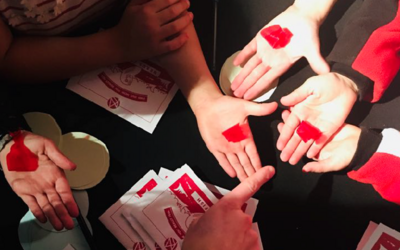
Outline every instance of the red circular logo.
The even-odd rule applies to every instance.
[[[108,99],[107,103],[108,107],[112,108],[110,109],[115,109],[119,107],[120,105],[120,100],[116,97],[110,97],[112,98]]]
[[[156,242],[155,245],[156,250],[162,250],[162,249]]]
[[[135,244],[134,242],[133,249],[134,250],[146,250],[146,247],[144,242],[136,242]]]
[[[177,240],[173,238],[167,238],[164,243],[164,245],[166,249],[167,250],[176,250],[178,245]]]

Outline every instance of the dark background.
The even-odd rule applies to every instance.
[[[181,93],[177,93],[153,134],[151,135],[94,104],[69,91],[65,87],[67,80],[49,85],[35,86],[20,86],[13,89],[12,99],[24,112],[35,111],[49,113],[56,119],[64,133],[79,131],[89,133],[106,143],[110,153],[110,169],[105,179],[97,186],[88,190],[90,205],[88,217],[94,229],[95,242],[99,249],[124,249],[97,218],[147,172],[151,169],[158,171],[161,166],[173,170],[186,163],[193,168],[197,175],[203,180],[231,190],[238,184],[238,180],[229,178],[208,151],[199,133],[195,117]],[[278,135],[276,127],[280,119],[280,110],[267,117],[250,117],[250,123],[263,164],[276,166],[276,176],[255,195],[260,201],[255,219],[259,223],[264,249],[355,249],[370,221],[381,223],[400,231],[400,207],[384,200],[374,190],[372,186],[358,183],[348,178],[345,173],[309,174],[302,173],[301,168],[305,160],[294,166],[281,162],[275,146]],[[294,1],[284,0],[219,0],[217,68],[213,75],[218,79],[219,70],[226,58],[247,44],[264,25],[290,5]],[[352,123],[375,127],[394,127],[398,129],[399,82],[397,77],[380,103],[373,105],[366,103],[357,104],[349,118]],[[27,211],[25,204],[13,193],[1,174],[0,183],[2,203],[0,211],[2,215],[0,241],[0,249],[21,249],[18,239],[18,227],[19,221]],[[321,49],[324,56],[328,55],[346,21],[363,1],[339,1],[321,28]],[[195,15],[194,21],[208,62],[212,62],[213,0],[192,1],[192,10]],[[291,70],[281,77],[281,83],[273,97],[275,101],[301,84],[313,73],[303,68],[307,65],[306,60],[300,60]],[[290,77],[299,81],[284,81]]]

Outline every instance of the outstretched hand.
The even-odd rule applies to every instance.
[[[239,142],[229,142],[221,133],[237,124],[248,126],[248,115],[259,116],[269,115],[277,109],[277,103],[273,103],[259,104],[227,96],[220,96],[210,101],[205,102],[200,109],[199,107],[195,112],[200,132],[202,137],[211,153],[215,156],[221,166],[230,177],[237,177],[242,181],[253,174],[262,167],[253,136],[250,130],[247,138]]]
[[[275,18],[262,29],[275,25],[279,25],[283,28],[287,28],[293,35],[289,43],[284,48],[274,49],[262,36],[260,31],[252,41],[248,44],[234,60],[234,64],[244,66],[240,73],[233,81],[231,87],[236,97],[243,98],[247,100],[253,99],[265,90],[269,89],[274,80],[280,76],[285,72],[298,60],[302,57],[305,57],[314,71],[318,74],[329,73],[329,66],[320,54],[320,45],[318,33],[319,31],[319,22],[310,16],[303,14],[296,6],[291,6]]]
[[[316,76],[310,78],[300,87],[287,96],[281,98],[281,103],[290,108],[291,112],[282,128],[282,130],[277,142],[277,148],[282,151],[281,156],[281,161],[289,161],[290,164],[296,164],[306,152],[308,158],[314,158],[333,135],[343,125],[357,98],[357,91],[354,83],[348,78],[336,73],[330,73],[322,75]],[[322,132],[322,136],[315,141],[310,140],[304,143],[296,132],[297,127],[300,125],[301,121],[306,121],[318,129]]]
[[[69,185],[63,170],[74,170],[77,166],[66,158],[59,150],[51,140],[25,131],[23,131],[24,141],[25,146],[34,154],[38,156],[38,167],[36,171],[28,172],[23,172],[9,171],[6,158],[14,141],[9,142],[0,154],[0,159],[6,179],[13,190],[28,206],[32,213],[40,222],[45,223],[48,219],[56,230],[71,229],[75,226],[71,217],[76,217],[80,214],[74,199]]]
[[[342,170],[348,167],[356,152],[357,146],[361,132],[361,129],[355,126],[347,124],[344,124],[330,139],[326,144],[321,150],[319,154],[314,158],[315,161],[310,162],[306,164],[303,168],[303,172],[311,172],[322,173]],[[289,116],[290,112],[286,110],[282,113],[282,117],[284,122],[278,125],[278,131],[281,132],[283,127]]]

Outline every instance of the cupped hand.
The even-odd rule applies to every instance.
[[[311,16],[306,15],[295,6],[291,6],[275,18],[262,29],[256,36],[238,55],[234,60],[234,64],[244,66],[239,74],[232,83],[231,87],[236,97],[243,98],[247,100],[253,99],[264,91],[270,88],[275,79],[284,73],[298,60],[302,57],[305,57],[314,71],[318,74],[329,73],[329,66],[320,54],[319,29],[320,22]],[[293,35],[286,46],[278,49],[274,49],[261,34],[262,30],[273,25],[278,25],[289,30]]]
[[[25,146],[34,154],[38,156],[38,167],[36,171],[28,172],[23,172],[9,171],[7,164],[7,156],[14,141],[9,142],[6,146],[0,153],[0,159],[6,179],[13,190],[28,206],[32,213],[40,222],[45,223],[48,219],[56,230],[61,230],[65,227],[67,229],[71,229],[75,226],[72,217],[79,216],[79,210],[73,196],[69,185],[63,170],[74,170],[77,166],[66,158],[59,150],[52,141],[46,138],[24,131],[23,133]]]

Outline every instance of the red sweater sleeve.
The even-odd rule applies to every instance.
[[[352,68],[371,79],[374,83],[372,102],[378,101],[393,80],[400,68],[400,57],[399,53],[400,47],[400,9],[398,7],[396,17],[391,22],[375,30],[370,37],[356,58],[352,65]]]
[[[376,153],[371,157],[367,163],[358,170],[349,172],[348,176],[352,179],[362,183],[371,184],[378,193],[385,199],[400,205],[400,149],[397,144],[400,140],[400,132],[394,129],[386,129],[382,132],[383,138]]]

